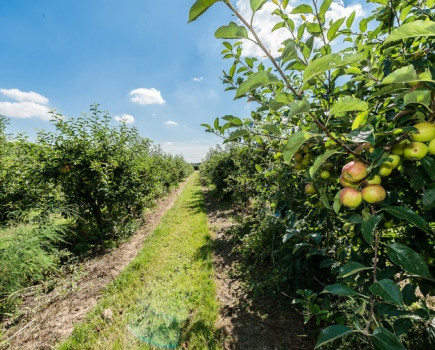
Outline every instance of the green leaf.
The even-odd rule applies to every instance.
[[[250,75],[238,88],[236,94],[236,98],[240,97],[244,94],[256,88],[264,86],[273,83],[279,82],[279,79],[274,75],[268,72],[264,71],[260,71]]]
[[[310,168],[309,173],[311,177],[312,178],[313,178],[315,174],[321,166],[328,158],[334,154],[339,153],[341,152],[338,150],[330,149],[332,150],[328,150],[320,156],[316,158],[312,167]]]
[[[272,99],[269,104],[269,107],[273,110],[277,110],[283,107],[283,106],[290,105],[294,102],[294,97],[288,93],[284,92],[281,91],[275,95],[275,99]]]
[[[348,29],[352,26],[356,13],[356,11],[353,11],[349,17],[347,18],[346,22],[346,26]]]
[[[243,124],[241,119],[232,115],[227,115],[221,118],[229,122],[231,122],[231,123],[239,126]]]
[[[234,141],[244,136],[249,134],[248,130],[243,129],[239,129],[231,133],[231,135],[226,139],[225,139],[224,143],[226,143]]]
[[[381,327],[375,330],[372,337],[372,342],[375,347],[380,350],[406,350],[406,349],[400,342],[396,336],[385,328]]]
[[[309,80],[318,75],[328,70],[334,69],[361,61],[366,57],[363,53],[354,54],[336,53],[334,54],[329,54],[318,58],[310,62],[305,69],[303,76],[303,80],[304,84]]]
[[[375,144],[375,136],[373,127],[369,124],[360,127],[351,131],[350,133],[346,135],[346,138],[350,139],[352,142],[357,143],[363,143],[368,142],[373,145]]]
[[[399,288],[392,280],[388,279],[384,279],[374,283],[368,288],[372,293],[380,297],[385,301],[393,303],[402,307],[404,307],[402,296],[401,292]]]
[[[384,210],[388,212],[390,214],[400,219],[402,219],[406,220],[416,226],[422,230],[427,232],[428,231],[428,227],[426,221],[419,215],[409,208],[403,207],[390,206],[383,209]]]
[[[291,14],[297,14],[301,13],[312,14],[313,12],[311,6],[304,4],[302,4],[294,8],[291,12]]]
[[[335,35],[343,23],[345,19],[345,17],[339,19],[332,24],[328,30],[327,35],[328,40],[331,41],[335,38]]]
[[[242,26],[237,25],[235,22],[230,22],[229,25],[218,28],[215,33],[215,37],[218,39],[241,39],[248,38],[248,34],[246,28]]]
[[[289,109],[288,116],[289,118],[299,114],[308,113],[309,113],[310,109],[310,104],[307,98],[303,98],[303,100],[296,101],[291,104]]]
[[[338,284],[328,285],[325,287],[321,293],[329,293],[334,295],[345,296],[353,296],[359,294],[349,287],[343,284],[339,283]]]
[[[425,262],[421,256],[416,252],[407,246],[399,243],[392,243],[387,246],[387,252],[389,257],[392,262],[401,267],[406,271],[410,273],[419,275],[425,277],[430,277],[431,275]]]
[[[333,0],[324,0],[322,4],[319,9],[319,17],[323,20],[325,19],[325,15],[331,4]]]
[[[296,47],[294,40],[289,39],[284,42],[285,45],[281,56],[281,57],[284,62],[289,60],[298,58]]]
[[[298,150],[306,141],[312,137],[308,132],[304,131],[298,131],[290,136],[290,137],[283,150],[283,157],[286,162],[290,162],[292,159],[294,155]]]
[[[333,115],[342,114],[346,112],[355,111],[366,111],[368,108],[368,103],[357,98],[349,96],[344,96],[346,97],[340,98],[334,104],[330,111],[330,114]]]
[[[427,186],[423,195],[422,200],[423,206],[427,209],[431,209],[435,207],[435,184],[430,184],[432,185]]]
[[[207,11],[207,9],[220,0],[197,0],[192,6],[190,9],[188,22],[191,22],[195,20],[205,12]]]
[[[435,181],[435,161],[432,157],[426,156],[421,161],[422,164],[424,168],[428,174],[432,181]]]
[[[340,278],[345,278],[349,276],[364,270],[372,269],[372,267],[368,267],[364,265],[357,262],[353,262],[351,261],[346,264],[340,268],[340,272],[338,276]]]
[[[250,5],[253,12],[255,12],[261,9],[262,7],[268,0],[250,0]]]
[[[333,207],[334,212],[337,214],[339,213],[341,207],[340,196],[341,191],[338,191],[335,196],[334,198]]]
[[[385,41],[384,44],[396,41],[410,38],[421,37],[431,37],[435,36],[435,22],[431,21],[423,21],[419,20],[404,24],[398,28],[394,29]]]
[[[346,326],[342,325],[333,325],[323,329],[318,338],[315,348],[318,348],[334,340],[353,332],[354,331],[350,328]]]
[[[370,216],[370,218],[369,219],[364,221],[361,227],[362,235],[365,240],[369,245],[373,245],[374,237],[374,232],[377,226],[382,219],[384,215],[373,215],[375,216]]]
[[[261,128],[271,133],[275,134],[280,135],[281,133],[280,129],[275,125],[273,124],[268,124],[266,125],[262,125],[262,127]]]
[[[382,80],[381,84],[385,84],[404,83],[410,82],[418,80],[417,74],[412,64],[407,66],[403,67],[396,70],[390,74]]]
[[[409,93],[404,96],[404,106],[406,106],[410,104],[419,104],[423,105],[428,108],[430,107],[431,101],[431,91],[429,90],[416,90]]]

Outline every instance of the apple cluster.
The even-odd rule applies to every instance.
[[[412,141],[405,140],[393,146],[389,155],[388,160],[380,166],[378,174],[374,174],[367,178],[368,173],[366,165],[360,161],[352,161],[348,163],[342,168],[342,172],[339,181],[344,188],[341,190],[340,199],[341,204],[350,208],[357,208],[364,201],[371,204],[379,203],[386,198],[386,192],[381,183],[381,178],[390,175],[392,171],[398,167],[402,161],[402,157],[407,160],[422,160],[428,153],[435,154],[435,125],[428,122],[422,122],[413,126],[418,130],[412,136]],[[361,191],[358,188],[363,187]]]
[[[420,160],[424,158],[428,153],[434,155],[435,155],[435,125],[429,122],[424,122],[413,125],[419,132],[412,134],[412,142],[408,140],[405,140],[397,144],[392,147],[391,152],[395,155],[402,156],[408,160]]]

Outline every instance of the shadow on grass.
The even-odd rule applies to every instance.
[[[231,205],[227,202],[219,202],[211,193],[205,191],[205,205],[210,223],[217,228],[215,239],[211,241],[198,252],[198,256],[204,256],[213,252],[215,256],[215,263],[216,277],[219,281],[218,285],[223,285],[218,291],[218,297],[221,302],[221,316],[220,333],[224,349],[251,349],[255,350],[296,349],[314,349],[313,341],[304,336],[306,332],[303,322],[303,317],[294,309],[287,304],[280,300],[262,299],[255,298],[244,290],[243,279],[238,269],[242,261],[240,256],[235,249],[236,242],[227,231],[231,226],[228,219],[234,214],[231,210]],[[226,339],[222,338],[226,334]]]

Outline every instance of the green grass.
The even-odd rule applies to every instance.
[[[165,214],[157,228],[147,240],[143,249],[127,268],[105,291],[104,297],[83,323],[77,325],[72,336],[60,345],[59,349],[153,349],[151,344],[166,345],[172,349],[171,343],[177,343],[179,348],[187,342],[189,349],[219,349],[218,334],[214,326],[219,310],[213,278],[212,243],[207,223],[203,196],[199,182],[198,173],[194,173],[190,180],[172,208]],[[111,309],[113,317],[110,321],[103,316],[104,309]]]

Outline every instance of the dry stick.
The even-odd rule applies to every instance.
[[[19,334],[33,323],[36,319],[36,318],[34,319],[28,323],[22,328],[17,332],[7,339],[6,338],[5,343],[9,342],[11,340],[17,336]]]
[[[275,60],[268,50],[264,46],[253,28],[241,15],[232,5],[228,0],[224,0],[225,3],[242,22],[249,30],[253,35],[257,43],[270,60],[281,76],[284,81],[286,86],[296,95],[298,99],[302,99],[301,95],[302,91],[298,93],[290,83],[287,78],[285,74]],[[324,131],[329,138],[341,147],[346,150],[346,152],[355,156],[359,156],[343,143],[331,134],[327,128],[311,113],[309,114],[318,127]]]

